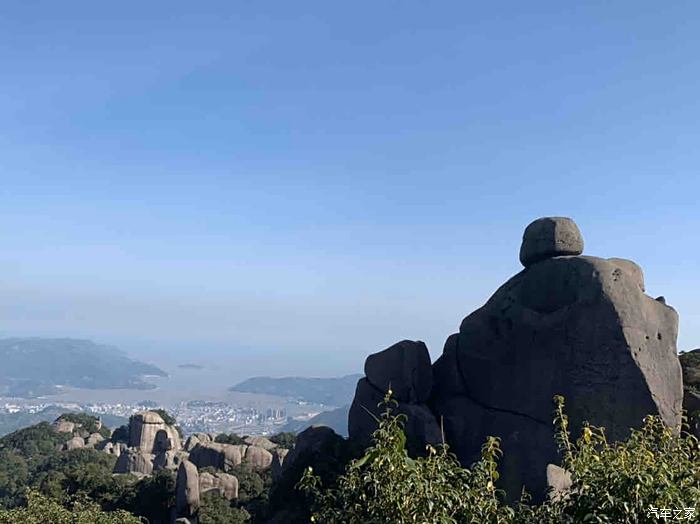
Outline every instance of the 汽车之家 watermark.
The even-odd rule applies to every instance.
[[[696,511],[695,507],[678,509],[662,508],[658,508],[650,507],[647,512],[648,517],[652,516],[662,520],[691,520],[695,515]]]

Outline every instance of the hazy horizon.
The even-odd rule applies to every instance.
[[[599,3],[573,6],[556,2],[467,5],[452,2],[433,9],[422,3],[280,4],[269,10],[258,4],[119,3],[31,3],[11,1],[0,6],[0,149],[0,335],[86,338],[119,346],[130,355],[150,362],[220,362],[246,375],[337,376],[361,371],[365,357],[402,339],[423,339],[436,359],[446,338],[506,280],[519,271],[518,252],[523,229],[534,218],[550,215],[573,217],[583,233],[586,255],[630,258],[643,267],[648,295],[662,296],[680,313],[679,351],[700,347],[698,212],[700,91],[698,5],[686,1],[671,4]]]

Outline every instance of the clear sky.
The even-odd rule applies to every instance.
[[[424,339],[436,358],[446,337],[507,278],[519,270],[518,250],[523,227],[544,214],[572,216],[583,230],[588,254],[631,258],[644,266],[649,294],[663,295],[681,314],[680,350],[700,346],[699,270],[700,192],[700,4],[692,1],[548,2],[339,2],[17,1],[0,3],[0,335],[66,335],[116,343],[134,354],[181,352],[175,357],[193,361],[206,355],[237,363],[254,373],[330,375],[360,370],[365,356],[403,338]]]

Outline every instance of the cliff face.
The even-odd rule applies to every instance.
[[[625,438],[631,427],[639,427],[645,414],[660,415],[668,426],[680,427],[683,392],[681,370],[676,349],[678,315],[661,297],[654,299],[645,294],[642,270],[633,261],[582,256],[583,240],[577,226],[569,219],[556,217],[536,220],[525,231],[520,257],[525,269],[500,287],[484,306],[463,319],[459,332],[448,338],[442,356],[429,368],[407,377],[419,391],[428,382],[432,384],[427,400],[405,402],[414,406],[428,405],[431,420],[408,421],[409,437],[431,441],[414,429],[443,425],[446,441],[465,466],[478,459],[481,446],[489,434],[501,438],[504,455],[501,466],[501,482],[511,499],[518,497],[523,486],[538,499],[545,494],[547,464],[559,462],[552,427],[553,396],[564,395],[572,429],[577,432],[583,421],[605,427],[611,440]],[[361,406],[366,401],[358,383],[357,408],[350,411],[350,438],[366,439],[373,426]],[[385,357],[384,374],[398,373],[400,367]],[[410,409],[402,410],[411,417]]]

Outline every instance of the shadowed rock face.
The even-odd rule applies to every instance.
[[[372,433],[377,427],[376,419],[382,410],[378,405],[382,402],[387,391],[391,388],[393,398],[398,401],[397,412],[407,416],[405,429],[412,452],[419,452],[425,449],[426,444],[438,444],[441,440],[441,434],[435,418],[426,404],[431,392],[433,381],[433,375],[428,350],[424,342],[404,340],[378,353],[368,356],[365,365],[366,377],[359,380],[353,402],[350,409],[348,426],[350,438],[366,445],[370,442]]]
[[[150,411],[146,411],[135,414],[131,419],[129,425],[129,447],[138,448],[147,453],[151,453],[165,451],[172,449],[177,450],[181,448],[181,445],[178,433],[174,428],[166,424],[158,413]]]
[[[564,395],[572,430],[576,433],[584,420],[605,428],[610,439],[625,439],[631,427],[640,427],[644,416],[657,413],[670,427],[679,427],[681,419],[682,386],[681,371],[676,351],[678,316],[673,308],[644,294],[642,269],[631,261],[579,256],[584,244],[577,227],[570,219],[538,219],[526,229],[520,256],[526,268],[499,288],[485,305],[465,318],[458,333],[448,338],[442,356],[433,364],[430,409],[436,420],[443,422],[447,442],[465,466],[478,459],[481,445],[491,435],[502,438],[501,482],[511,499],[518,497],[523,486],[539,500],[545,493],[547,464],[559,462],[552,427],[553,396]],[[352,429],[353,412],[349,420]]]

